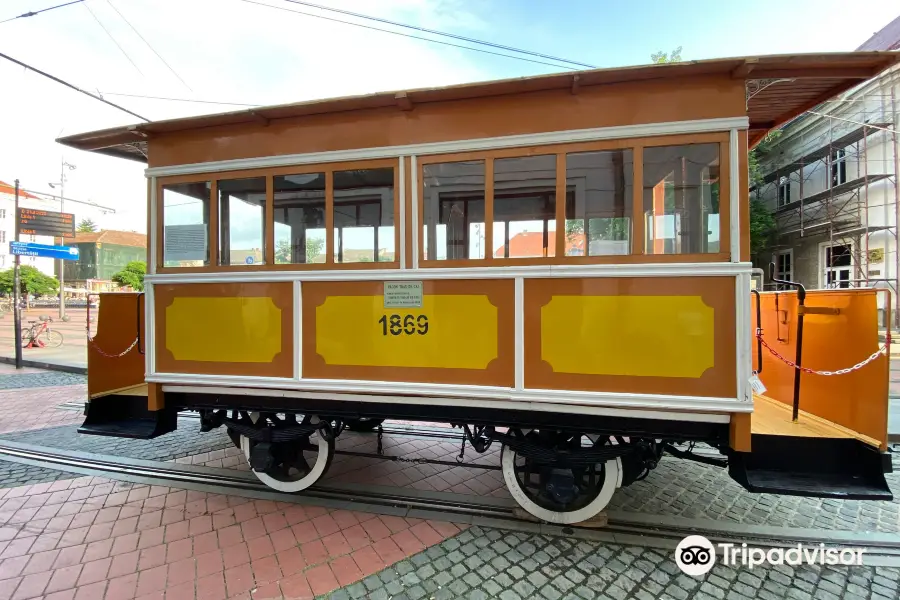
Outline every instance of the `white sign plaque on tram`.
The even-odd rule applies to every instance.
[[[404,281],[400,282],[384,282],[384,308],[420,308],[424,305],[422,301],[423,295],[423,286],[421,281]]]

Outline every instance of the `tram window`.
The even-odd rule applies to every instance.
[[[578,256],[624,255],[630,253],[632,200],[633,194],[633,155],[631,149],[577,153],[566,155],[566,182],[567,188],[565,216],[565,256]]]
[[[326,177],[324,173],[305,173],[274,177],[274,214],[275,264],[285,264],[324,263],[326,259],[325,198]]]
[[[555,255],[556,214],[556,155],[514,158],[494,160],[494,199],[493,222],[494,258],[551,257]]]
[[[650,254],[685,254],[716,253],[720,251],[720,234],[719,145],[714,143],[674,146],[646,147],[643,152],[643,205],[645,224],[645,253]]]
[[[264,264],[265,250],[265,228],[266,182],[265,177],[248,178],[218,181],[219,207],[219,264],[224,265]]]
[[[428,260],[448,260],[481,259],[485,258],[485,165],[483,160],[428,164],[423,166],[424,193],[424,227],[423,236],[424,258]]]
[[[208,234],[210,207],[211,183],[203,182],[164,185],[162,189],[163,211],[162,221],[163,267],[192,267],[209,265],[209,255]]]
[[[391,262],[395,260],[394,210],[394,168],[369,169],[338,171],[334,172],[334,261],[340,263],[377,262]]]

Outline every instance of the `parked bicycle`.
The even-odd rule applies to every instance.
[[[63,342],[63,334],[52,329],[50,325],[54,320],[48,317],[46,320],[42,318],[40,321],[29,321],[30,326],[22,328],[22,343],[23,347],[31,345],[50,347],[59,347]]]

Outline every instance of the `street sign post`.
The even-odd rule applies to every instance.
[[[51,211],[38,210],[23,207],[18,209],[17,214],[20,234],[31,235],[43,235],[64,238],[75,238],[75,223],[73,214]]]
[[[46,245],[28,242],[22,242],[12,241],[10,244],[10,254],[18,256],[27,256],[42,257],[66,260],[79,260],[79,249],[75,247]]]

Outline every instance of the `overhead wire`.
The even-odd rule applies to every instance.
[[[447,37],[459,40],[537,57],[589,68],[597,68],[596,66],[580,62],[513,47],[451,33],[430,29],[354,12],[348,10],[325,6],[302,0],[283,0],[291,3],[365,19],[395,26]]]
[[[110,6],[119,16],[134,32],[172,73],[189,91],[193,92],[192,88],[185,81],[175,70],[155,49],[141,34],[137,29],[114,5],[111,0],[105,0]]]
[[[30,17],[59,8],[79,3],[84,2],[84,0],[74,0],[69,2],[62,4],[50,7],[36,11],[30,11],[17,16],[0,21],[0,25],[1,24],[12,21],[17,19]]]
[[[161,97],[144,95],[121,93],[105,92],[101,92],[101,96],[115,96],[136,98],[156,100],[180,102],[193,103],[220,105],[226,105],[250,107],[259,107],[264,105],[255,104],[228,102],[222,102],[205,100],[178,98]]]
[[[150,120],[140,115],[121,106],[80,88],[59,78],[0,52],[0,57],[10,61],[36,73],[63,85],[78,92],[100,101],[106,104],[142,120],[146,122],[150,122]]]
[[[252,0],[240,0],[244,2],[260,6],[325,20],[401,36],[405,37],[482,53],[514,59],[522,61],[565,69],[573,70],[577,70],[576,67],[565,65],[551,63],[514,55],[491,51],[483,49],[410,34],[400,32],[352,22],[316,14],[263,3]]]
[[[127,59],[141,75],[144,76],[144,74],[123,48],[116,40],[91,9],[86,2],[84,6],[99,25]]]

